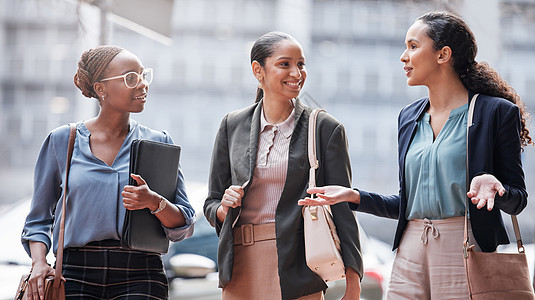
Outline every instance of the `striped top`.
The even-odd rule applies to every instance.
[[[289,153],[289,146],[295,123],[294,117],[295,113],[295,109],[293,109],[289,117],[282,123],[275,125],[269,124],[265,118],[263,109],[262,107],[258,150],[255,170],[253,176],[253,181],[246,195],[242,200],[242,209],[238,225],[247,224],[262,224],[271,222],[275,222],[275,214],[277,206],[283,190],[286,179]]]

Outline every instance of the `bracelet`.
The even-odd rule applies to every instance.
[[[157,209],[153,211],[149,209],[151,213],[152,214],[156,214],[163,210],[166,206],[167,202],[165,200],[161,195],[160,198],[159,204]]]

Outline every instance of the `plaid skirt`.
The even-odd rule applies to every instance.
[[[136,251],[122,248],[119,241],[113,240],[92,242],[83,247],[77,248],[68,248],[64,249],[63,274],[66,280],[65,286],[66,298],[71,299],[168,299],[168,282],[164,271],[163,264],[160,254]]]

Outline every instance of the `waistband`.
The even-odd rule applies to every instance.
[[[238,245],[249,246],[261,241],[276,239],[275,222],[270,223],[260,224],[245,224],[237,227],[233,229],[234,245]]]
[[[426,223],[430,222],[438,226],[448,226],[446,227],[453,226],[460,226],[464,228],[464,216],[460,216],[458,217],[453,217],[442,219],[431,219],[431,220],[426,218],[424,219],[413,219],[408,221],[408,225],[417,226],[422,226]],[[470,224],[470,222],[467,223]]]
[[[123,246],[120,240],[106,239],[107,240],[94,241],[90,242],[83,246],[79,247],[69,247],[64,249],[64,251],[87,251],[94,252],[109,251],[131,253],[141,253],[149,255],[153,254],[160,255],[159,253],[134,250],[127,247]]]
[[[432,235],[433,239],[438,239],[441,233],[445,233],[450,232],[452,233],[457,232],[461,235],[464,230],[464,217],[453,217],[442,219],[430,220],[426,218],[424,219],[416,219],[410,220],[405,231],[410,232],[421,232],[421,240],[422,244],[428,244],[428,235]],[[468,225],[470,229],[470,224],[468,224]]]

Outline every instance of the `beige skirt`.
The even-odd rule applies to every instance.
[[[234,238],[234,259],[232,277],[231,281],[222,289],[222,300],[247,299],[264,299],[268,300],[281,299],[281,295],[280,280],[278,272],[278,260],[275,236],[275,223],[269,223],[258,225],[243,225],[238,227],[233,230]],[[301,297],[298,299],[315,300],[323,299],[323,292],[318,293]]]

